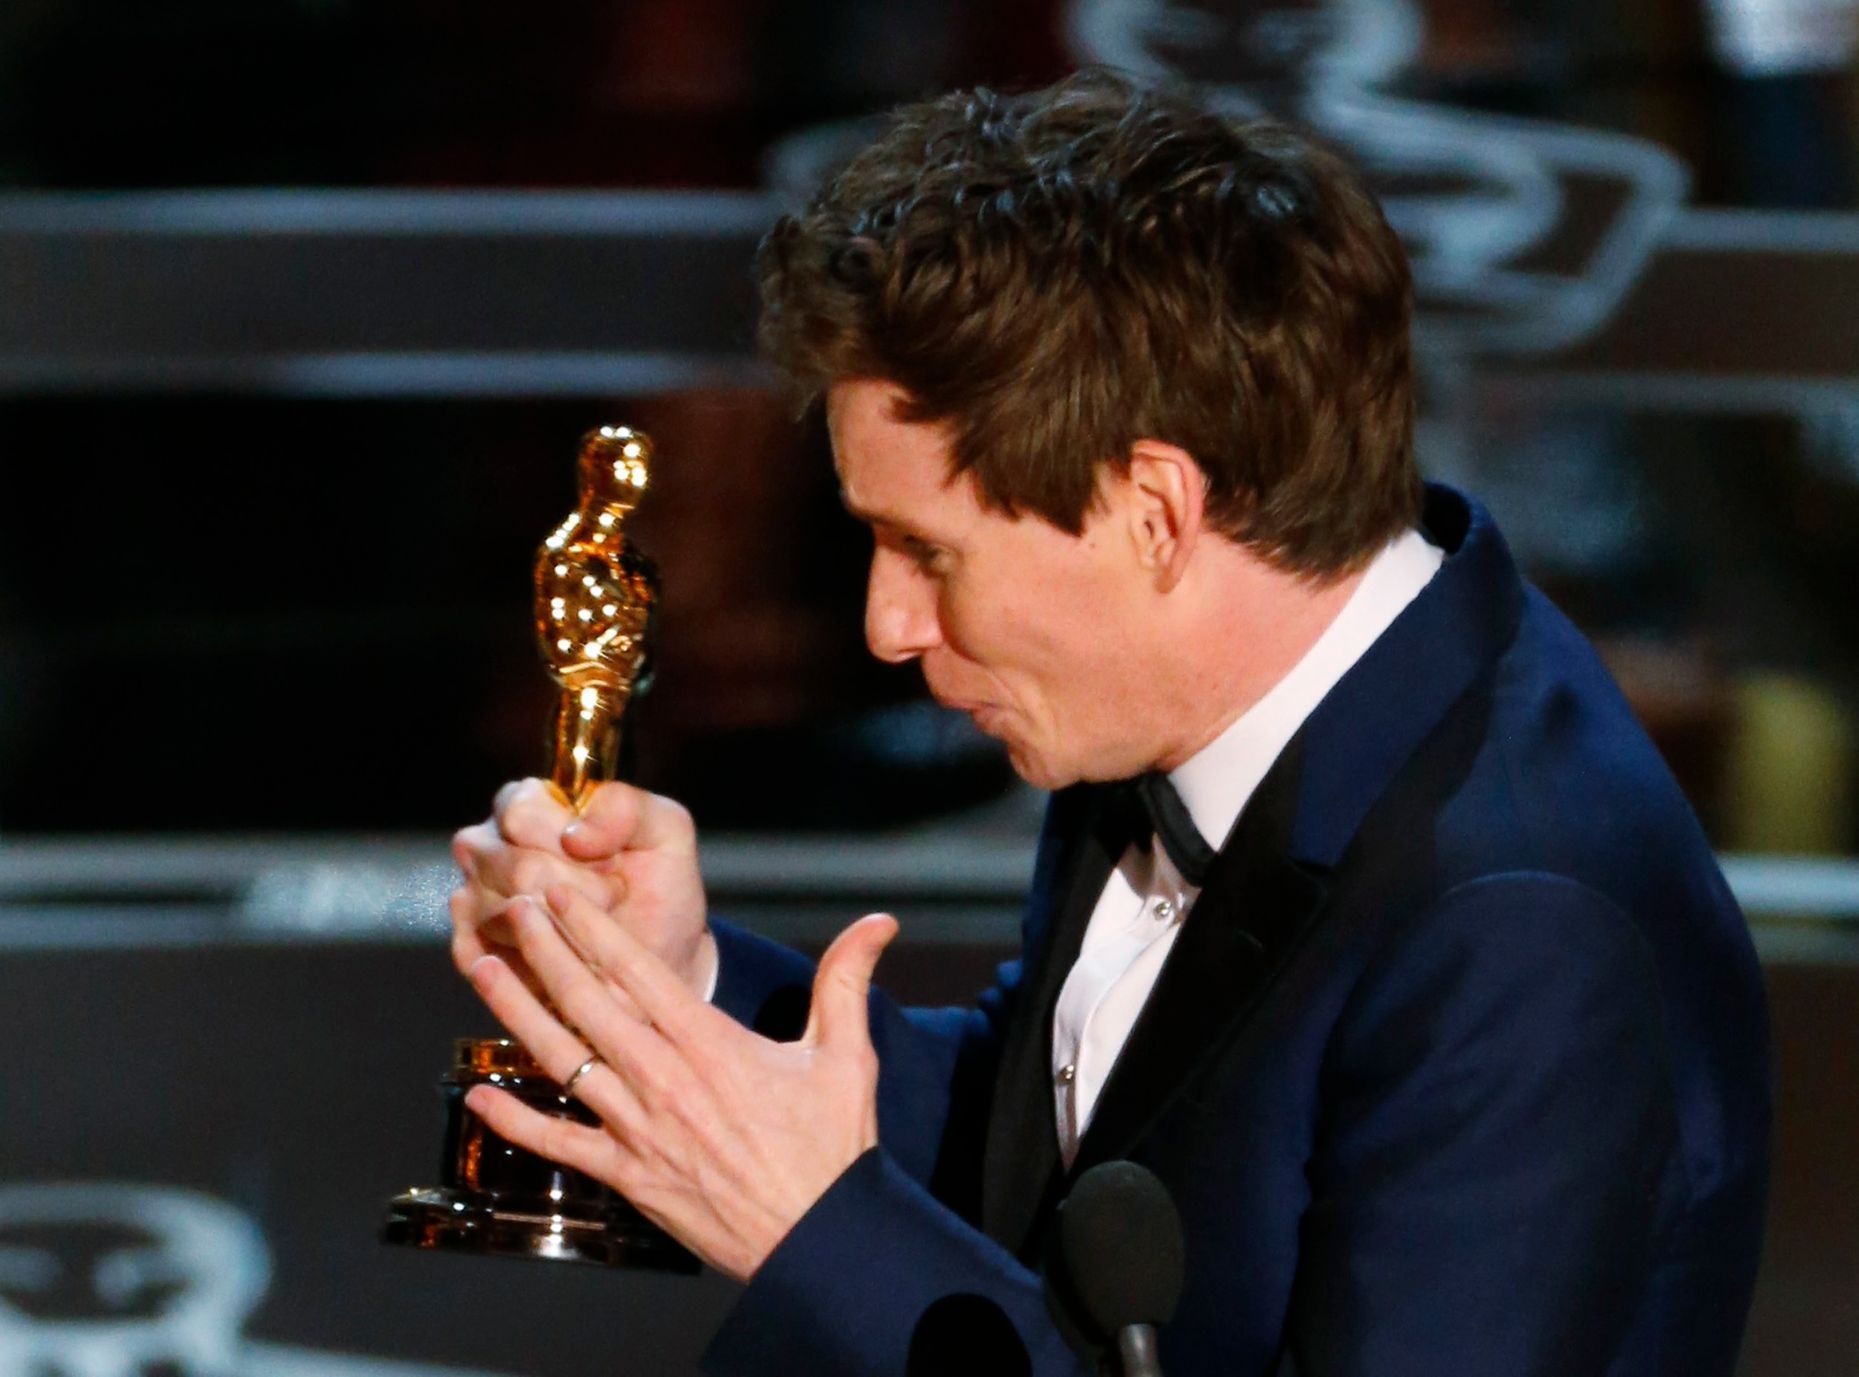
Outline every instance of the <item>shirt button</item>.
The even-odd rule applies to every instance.
[[[1172,920],[1176,912],[1176,905],[1168,899],[1157,899],[1154,905],[1154,913],[1157,919],[1166,922]]]
[[[1076,1079],[1076,1065],[1068,1063],[1060,1068],[1056,1075],[1056,1079],[1060,1085],[1069,1085]]]

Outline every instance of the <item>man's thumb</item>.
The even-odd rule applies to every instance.
[[[648,796],[630,785],[610,782],[599,785],[575,819],[566,826],[561,835],[562,850],[571,859],[585,861],[605,860],[629,845],[638,845],[638,834],[642,831]]]
[[[807,1038],[824,1044],[869,1042],[867,999],[874,970],[881,954],[900,929],[897,919],[890,914],[879,913],[864,916],[839,933],[821,959],[816,972]]]

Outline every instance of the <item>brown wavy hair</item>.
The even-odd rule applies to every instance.
[[[1411,278],[1403,250],[1357,172],[1311,135],[1277,121],[1228,122],[1186,95],[1091,69],[1044,89],[1010,97],[979,88],[904,107],[799,213],[780,218],[759,249],[760,343],[806,404],[838,380],[886,379],[907,393],[899,419],[946,425],[956,473],[972,472],[984,503],[1012,514],[1031,512],[1076,535],[1093,503],[1102,465],[1125,466],[1136,439],[1158,438],[1188,450],[1207,476],[1210,524],[1284,569],[1323,578],[1356,567],[1418,516],[1421,487],[1412,456]]]

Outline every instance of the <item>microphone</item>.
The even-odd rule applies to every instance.
[[[1172,1319],[1184,1284],[1185,1248],[1178,1211],[1166,1187],[1153,1172],[1131,1161],[1110,1161],[1084,1172],[1058,1207],[1046,1277],[1047,1300],[1074,1347],[1090,1360],[1112,1342],[1119,1354],[1122,1377],[1162,1377],[1156,1345],[1156,1328]]]

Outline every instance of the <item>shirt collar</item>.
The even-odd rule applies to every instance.
[[[1298,662],[1267,693],[1203,749],[1169,774],[1199,832],[1216,848],[1222,845],[1254,791],[1306,718],[1425,586],[1443,561],[1443,552],[1414,529],[1390,541],[1370,562],[1349,600]]]

